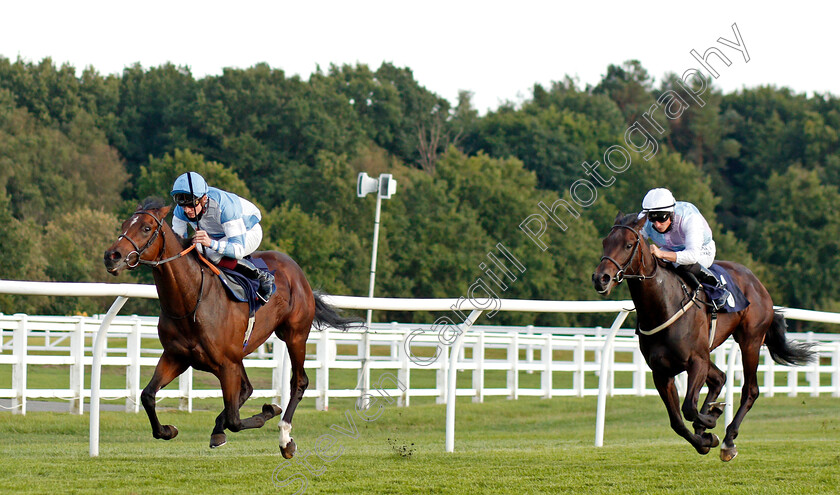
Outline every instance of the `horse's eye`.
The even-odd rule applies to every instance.
[[[634,246],[630,243],[628,243],[625,245],[625,249],[629,250],[630,249]]]
[[[146,233],[150,232],[151,231],[151,227],[149,226],[144,226],[143,228],[143,232]]]

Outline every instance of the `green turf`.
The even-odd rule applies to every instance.
[[[161,410],[162,421],[177,425],[181,434],[169,442],[152,439],[145,414],[102,412],[100,458],[88,458],[88,415],[31,412],[25,416],[0,413],[0,493],[293,493],[306,483],[306,493],[549,493],[824,494],[840,492],[840,398],[761,397],[745,422],[737,443],[741,454],[729,464],[720,462],[717,449],[702,457],[669,429],[664,408],[658,398],[616,397],[608,401],[605,448],[593,448],[596,398],[521,399],[515,402],[493,397],[480,405],[461,398],[457,402],[456,453],[444,453],[445,406],[426,403],[405,408],[386,406],[378,420],[364,423],[355,412],[351,399],[333,399],[329,412],[314,411],[312,399],[306,399],[296,413],[293,434],[301,450],[293,462],[279,456],[277,418],[263,429],[228,434],[228,445],[212,450],[207,447],[216,411],[197,411],[190,414],[173,410]],[[349,412],[357,427],[354,439],[329,428],[334,424],[350,428],[345,415]],[[321,439],[322,455],[336,457],[328,464],[311,453]],[[242,412],[255,413],[261,401],[251,400]],[[294,478],[284,489],[273,485],[272,476],[278,481]],[[337,443],[327,449],[331,434]]]

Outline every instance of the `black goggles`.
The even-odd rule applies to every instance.
[[[195,207],[199,204],[200,198],[188,193],[177,193],[172,197],[177,205],[183,207]]]
[[[667,211],[652,211],[647,214],[648,219],[652,222],[666,222],[671,216],[671,212]]]

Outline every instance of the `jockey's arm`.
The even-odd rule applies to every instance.
[[[188,223],[185,218],[180,218],[178,210],[180,207],[173,213],[172,228],[175,233],[182,238],[186,238],[188,231]],[[183,214],[182,209],[180,212],[182,216]]]
[[[672,251],[664,250],[660,248],[654,244],[651,244],[651,252],[655,257],[671,262],[677,262],[677,253]]]
[[[224,232],[224,236],[220,238],[211,239],[208,247],[222,256],[231,258],[240,259],[246,255],[245,248],[245,240],[246,228],[242,217],[229,220],[223,224]]]
[[[693,215],[685,219],[688,225],[684,225],[685,232],[685,249],[675,253],[675,260],[678,265],[692,265],[700,260],[702,254],[702,250],[704,234],[704,224],[701,216],[697,215]]]

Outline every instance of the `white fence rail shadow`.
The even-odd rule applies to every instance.
[[[490,396],[518,397],[599,396],[595,444],[603,445],[604,404],[608,395],[657,395],[631,329],[620,329],[632,301],[591,301],[565,302],[502,300],[501,310],[572,312],[619,312],[611,329],[598,329],[471,326],[447,349],[432,332],[416,333],[407,346],[412,330],[428,329],[428,325],[374,324],[366,339],[363,331],[312,330],[305,368],[313,378],[304,397],[314,398],[318,409],[327,409],[331,398],[361,396],[360,388],[330,388],[330,371],[349,369],[369,374],[373,369],[395,373],[406,389],[384,390],[397,398],[399,405],[408,406],[412,397],[435,397],[437,402],[447,404],[447,451],[454,450],[454,397],[465,396],[479,402]],[[115,316],[127,297],[155,297],[154,287],[107,284],[42,284],[30,282],[0,281],[0,293],[72,295],[119,295],[118,299],[105,317],[50,317],[21,315],[0,315],[0,364],[12,365],[12,389],[0,388],[0,398],[11,398],[14,412],[26,413],[26,399],[68,399],[68,410],[81,414],[85,400],[91,398],[91,455],[98,455],[98,398],[125,399],[126,411],[139,412],[141,366],[155,366],[159,355],[155,317]],[[840,397],[840,334],[790,334],[791,338],[816,342],[821,359],[811,366],[794,368],[775,364],[764,348],[759,372],[764,374],[761,392],[766,395],[829,394]],[[271,389],[255,389],[252,397],[275,399],[284,407],[288,399],[290,366],[284,344],[274,337],[246,360],[246,367],[272,369]],[[334,306],[346,308],[448,311],[455,300],[407,300],[355,298],[334,296],[328,299]],[[27,367],[41,365],[63,365],[69,368],[68,387],[57,389],[28,388]],[[160,390],[158,397],[179,399],[179,408],[191,411],[193,399],[221,397],[220,389],[195,389],[190,369],[179,378],[178,388]],[[730,339],[712,353],[719,367],[727,371],[727,403],[732,405],[732,394],[742,378],[738,368],[739,350]],[[125,367],[125,387],[102,390],[98,372],[102,365]],[[781,308],[789,318],[840,324],[840,315]],[[438,359],[426,367],[410,360],[408,351],[418,354],[422,347],[443,348]],[[412,387],[411,373],[429,370],[435,373],[434,388]],[[504,386],[487,387],[487,373],[505,374]],[[524,374],[538,374],[540,379],[528,387],[520,383]],[[84,366],[92,366],[91,387],[85,388]],[[376,348],[367,367],[362,365],[361,356],[370,355],[370,347]],[[468,374],[456,388],[457,370]],[[462,308],[475,309],[473,321],[481,309],[461,304]],[[616,374],[622,374],[622,386],[616,385]],[[727,422],[731,421],[731,406],[727,406]]]

